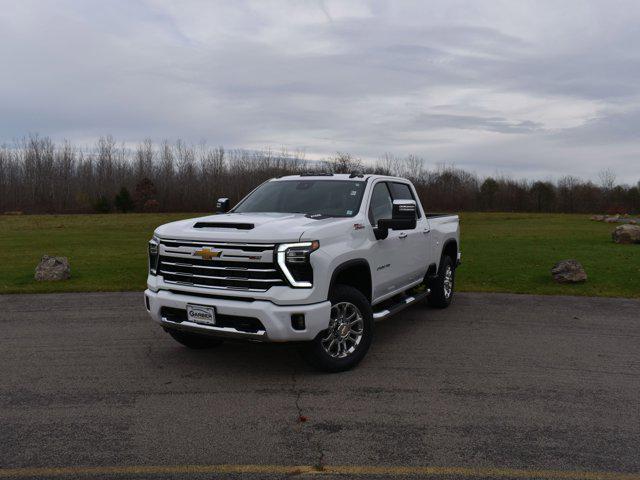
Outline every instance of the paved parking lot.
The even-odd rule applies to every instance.
[[[177,344],[146,317],[141,293],[79,294],[0,296],[2,335],[0,389],[0,477],[49,477],[54,475],[141,478],[283,477],[297,474],[333,476],[399,476],[535,478],[608,478],[599,472],[627,472],[627,478],[640,478],[640,306],[635,300],[460,293],[449,310],[439,311],[419,305],[377,325],[377,338],[366,360],[354,371],[332,375],[315,372],[302,363],[294,346],[230,343],[210,351],[191,351]]]

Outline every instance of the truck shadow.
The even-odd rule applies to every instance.
[[[206,376],[235,375],[249,376],[258,374],[264,377],[278,378],[284,375],[291,375],[292,370],[305,375],[332,375],[315,369],[307,364],[300,353],[304,345],[299,343],[265,343],[229,340],[214,348],[203,350],[191,350],[176,343],[167,335],[163,335],[162,341],[156,343],[149,353],[153,361],[164,366],[165,372],[185,378],[201,378]],[[442,317],[441,310],[431,308],[426,305],[417,305],[376,324],[376,335],[370,352],[374,352],[382,347],[392,348],[408,335],[429,337],[434,322],[438,322]],[[366,356],[364,362],[358,368],[362,368],[370,362],[377,361]]]

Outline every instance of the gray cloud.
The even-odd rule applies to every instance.
[[[415,128],[430,130],[444,128],[480,130],[484,130],[502,133],[525,133],[534,131],[542,128],[543,124],[527,120],[521,121],[508,119],[500,117],[485,117],[469,115],[433,114],[426,114],[418,117],[415,121]]]
[[[372,160],[384,152],[421,155],[429,164],[448,162],[485,174],[501,173],[545,178],[569,174],[594,178],[600,168],[611,167],[627,178],[640,177],[636,159],[640,144],[640,51],[634,47],[640,42],[640,3],[571,1],[491,2],[465,0],[316,2],[203,2],[66,0],[61,2],[27,0],[15,2],[0,2],[0,56],[4,63],[0,79],[0,144],[32,132],[79,142],[93,142],[97,136],[109,133],[124,141],[136,142],[146,137],[202,141],[234,147],[304,149],[311,159],[342,150]]]
[[[596,146],[597,145],[605,146],[613,144],[623,144],[640,145],[640,109],[636,108],[625,112],[607,113],[603,113],[599,116],[589,120],[582,125],[574,128],[564,130],[557,135],[559,141],[569,145],[577,143],[584,145]],[[638,152],[638,167],[640,171],[640,152]]]

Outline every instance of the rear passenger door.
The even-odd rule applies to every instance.
[[[430,259],[430,254],[431,250],[429,224],[422,210],[420,202],[410,184],[402,182],[389,182],[389,185],[393,200],[414,200],[416,204],[417,220],[415,229],[399,231],[398,236],[401,241],[401,247],[403,251],[403,261],[405,265],[404,270],[407,275],[404,280],[406,285],[422,279],[426,273]]]

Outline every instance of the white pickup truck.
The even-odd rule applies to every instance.
[[[375,322],[425,299],[433,306],[443,308],[450,304],[454,290],[455,270],[460,262],[458,215],[426,214],[412,184],[406,179],[377,175],[316,173],[276,178],[263,183],[230,210],[228,199],[218,199],[218,214],[165,224],[156,229],[149,245],[149,271],[145,301],[148,312],[174,339],[190,348],[209,348],[228,338],[275,342],[302,342],[304,357],[318,368],[328,371],[341,371],[353,367],[364,357],[372,342]]]

